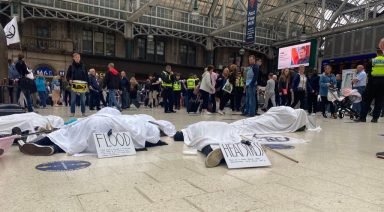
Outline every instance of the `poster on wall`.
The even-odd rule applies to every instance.
[[[290,68],[294,68],[298,67],[302,65],[307,66],[309,66],[309,63],[311,51],[311,42],[307,42],[309,43],[304,43],[286,47],[282,48],[279,49],[278,65],[278,69]]]
[[[255,36],[256,30],[255,32],[256,26],[256,20],[257,4],[257,0],[248,0],[247,19],[247,24],[245,38],[245,43],[248,44],[253,44],[255,41]]]
[[[345,69],[347,70],[342,70],[342,81],[341,90],[345,89],[346,88],[352,88],[352,82],[355,77],[356,79],[356,69]]]

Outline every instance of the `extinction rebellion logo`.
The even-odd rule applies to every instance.
[[[5,35],[7,39],[11,39],[15,36],[16,32],[16,29],[14,25],[13,24],[11,25],[5,30],[6,34],[7,35]]]

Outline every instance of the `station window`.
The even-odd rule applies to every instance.
[[[95,32],[95,54],[100,55],[104,55],[104,33],[100,32]]]
[[[82,50],[83,48],[83,53],[92,54],[93,52],[93,32],[91,31],[83,31],[82,46],[83,46]]]
[[[156,61],[159,62],[165,62],[165,45],[163,41],[156,41]]]
[[[188,58],[188,46],[186,45],[180,45],[180,52],[179,50],[180,62],[182,64],[187,64]]]
[[[194,46],[189,46],[188,51],[188,65],[196,65],[196,47]]]
[[[109,56],[115,56],[115,35],[113,34],[106,34],[106,55]]]
[[[146,58],[146,40],[142,38],[139,38],[137,43],[138,45],[138,59],[141,60],[145,60]]]
[[[155,57],[155,42],[153,41],[149,42],[147,42],[147,55],[146,59],[149,61],[153,61],[155,60],[154,55]]]
[[[50,38],[50,32],[49,27],[43,26],[39,26],[37,29],[37,37],[40,38]]]

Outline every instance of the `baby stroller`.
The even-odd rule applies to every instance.
[[[349,88],[345,88],[342,92],[342,96],[339,96],[338,90],[335,86],[331,85],[332,86],[329,86],[327,99],[332,102],[335,106],[337,114],[340,119],[344,118],[345,115],[349,115],[350,119],[352,120],[355,118],[359,118],[359,113],[352,109],[352,105],[355,103],[358,103],[362,101],[362,98],[360,94],[357,90],[353,90]]]

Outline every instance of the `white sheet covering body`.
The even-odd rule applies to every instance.
[[[255,134],[278,133],[282,133],[295,132],[299,129],[305,126],[309,129],[313,129],[315,128],[308,119],[307,113],[301,109],[294,109],[290,107],[281,106],[279,107],[273,107],[267,112],[260,116],[239,120],[230,124],[232,127],[236,128],[236,132],[241,135],[245,136],[249,135],[253,136]]]
[[[0,119],[0,134],[9,134],[13,131],[11,130],[15,127],[18,127],[23,131],[29,130],[31,132],[35,132],[35,128],[41,128],[49,130],[55,128],[60,128],[64,126],[64,121],[61,117],[48,115],[50,116],[43,116],[36,113],[31,112],[31,113],[16,114],[5,116],[1,116]]]
[[[129,132],[132,138],[135,148],[145,148],[145,142],[156,143],[160,140],[160,132],[159,127],[148,122],[148,120],[156,121],[153,117],[146,115],[123,115],[117,110],[110,108],[104,108],[95,114],[86,118],[78,120],[78,121],[64,127],[59,130],[47,135],[53,143],[57,144],[61,148],[68,154],[91,153],[96,153],[96,149],[93,137],[93,133],[106,133],[111,129],[115,132]]]
[[[306,112],[301,109],[292,109],[291,107],[273,107],[266,113],[261,116],[243,119],[229,124],[224,122],[210,121],[206,121],[200,122],[190,125],[185,129],[181,130],[183,133],[185,145],[195,148],[200,151],[207,145],[212,145],[215,149],[219,143],[236,143],[241,141],[241,135],[250,137],[255,134],[278,133],[282,133],[295,132],[304,126],[310,129],[316,128],[309,121]]]

